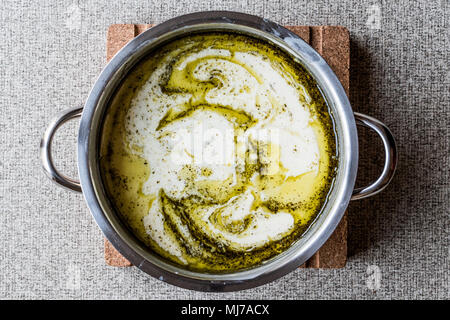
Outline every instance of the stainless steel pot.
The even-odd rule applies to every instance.
[[[377,120],[368,116],[353,112],[345,92],[336,76],[319,54],[295,34],[273,22],[258,17],[240,13],[228,12],[201,12],[178,17],[158,25],[146,31],[131,41],[112,59],[99,76],[83,108],[68,110],[58,115],[50,124],[41,141],[41,156],[44,170],[53,181],[69,189],[83,193],[86,201],[97,223],[107,238],[121,254],[133,264],[145,272],[159,279],[184,288],[205,291],[231,291],[251,288],[276,279],[299,267],[319,249],[332,233],[343,215],[350,200],[363,198],[376,194],[385,188],[392,178],[396,167],[396,150],[394,138],[388,128]],[[229,31],[245,34],[268,41],[288,53],[308,70],[316,80],[333,113],[337,132],[339,161],[337,177],[328,202],[322,213],[317,217],[303,237],[281,254],[251,269],[223,274],[202,273],[189,271],[166,261],[155,254],[140,242],[124,225],[109,204],[100,176],[98,160],[101,124],[108,107],[108,101],[121,81],[138,61],[156,47],[174,38],[193,33],[208,31]],[[359,124],[366,126],[374,130],[381,137],[385,151],[385,161],[384,168],[379,178],[367,187],[354,189],[358,163],[358,138],[355,120]],[[64,122],[81,116],[78,138],[78,166],[80,182],[63,175],[53,166],[51,151],[51,143],[55,132]]]

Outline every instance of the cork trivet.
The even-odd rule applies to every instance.
[[[350,44],[349,33],[345,27],[335,26],[287,26],[287,28],[294,32],[311,45],[327,62],[336,74],[348,95],[349,91]],[[345,266],[347,258],[347,212],[342,219],[334,232],[324,245],[304,264],[300,267],[307,268],[341,268]],[[141,33],[153,25],[148,24],[114,24],[109,27],[107,37],[107,59],[108,61],[128,42]],[[133,265],[119,253],[106,238],[104,241],[104,251],[106,263],[111,266],[124,267]]]

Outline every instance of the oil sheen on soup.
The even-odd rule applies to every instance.
[[[103,125],[100,164],[105,189],[113,205],[123,220],[139,239],[159,255],[191,270],[211,272],[226,272],[254,266],[282,252],[300,238],[314,218],[323,209],[333,182],[337,163],[335,137],[332,115],[311,76],[287,55],[267,43],[246,36],[222,33],[209,33],[183,37],[159,48],[140,62],[125,79],[113,98]]]

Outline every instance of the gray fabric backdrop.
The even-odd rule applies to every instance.
[[[198,299],[239,298],[309,299],[322,298],[359,298],[368,299],[391,298],[449,298],[449,97],[449,1],[298,1],[193,1],[183,0],[80,2],[55,3],[51,1],[22,2],[2,0],[1,4],[0,65],[0,166],[0,298],[187,298]],[[58,188],[45,177],[40,167],[38,152],[39,139],[50,119],[59,111],[82,104],[105,63],[105,42],[107,26],[113,23],[156,23],[184,13],[211,9],[232,10],[257,14],[283,24],[317,25],[326,24],[347,26],[351,35],[351,100],[355,110],[374,116],[387,123],[397,138],[400,155],[397,175],[387,190],[375,197],[351,203],[349,215],[349,261],[346,268],[339,270],[298,270],[277,281],[252,290],[225,294],[206,294],[180,289],[151,278],[136,268],[119,269],[104,266],[102,235],[92,218],[81,195]],[[359,184],[377,177],[383,157],[382,149],[375,136],[361,129],[361,159]],[[76,123],[70,123],[56,136],[55,149],[58,165],[66,172],[75,176]]]

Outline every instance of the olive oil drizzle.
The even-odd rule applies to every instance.
[[[149,236],[143,221],[154,201],[160,201],[166,232],[181,246],[188,269],[212,272],[222,272],[251,267],[280,253],[301,237],[313,219],[323,208],[332,185],[337,164],[335,137],[331,113],[314,81],[308,73],[281,51],[259,40],[240,35],[219,33],[197,35],[178,40],[151,55],[135,68],[111,103],[111,110],[104,123],[100,160],[102,176],[107,192],[120,215],[138,237],[158,254],[176,263],[183,264],[180,259],[169,254]],[[303,193],[300,182],[311,183],[313,174],[307,173],[297,177],[286,177],[282,167],[279,173],[271,176],[262,175],[253,180],[255,173],[261,173],[265,166],[260,157],[250,162],[249,150],[246,151],[244,167],[236,171],[236,183],[228,185],[213,181],[194,182],[195,174],[189,167],[179,175],[187,181],[187,187],[196,188],[198,195],[184,198],[180,200],[173,199],[161,189],[157,196],[142,193],[142,186],[154,168],[128,146],[126,140],[125,117],[137,90],[145,83],[160,61],[183,42],[188,49],[179,51],[169,62],[161,79],[161,91],[166,95],[191,94],[189,101],[179,110],[168,109],[155,130],[160,131],[171,123],[186,118],[199,111],[210,111],[220,114],[235,126],[235,142],[239,133],[245,132],[259,121],[244,110],[237,110],[228,105],[207,103],[206,96],[209,90],[223,86],[226,80],[219,69],[210,70],[211,78],[206,81],[198,81],[193,74],[199,63],[213,59],[223,60],[237,64],[251,74],[258,82],[262,81],[252,69],[237,60],[234,55],[234,51],[259,52],[270,58],[275,66],[289,74],[290,83],[300,83],[299,91],[304,90],[304,94],[300,94],[300,99],[305,102],[307,93],[311,100],[309,106],[311,114],[317,119],[315,131],[325,138],[321,146],[321,157],[327,157],[319,166],[322,179],[313,182],[313,192],[306,191],[303,199],[294,195]],[[219,235],[212,236],[207,221],[224,232],[238,235],[248,230],[255,219],[250,213],[240,220],[232,220],[223,213],[223,209],[235,196],[251,189],[262,190],[274,194],[263,202],[258,192],[251,191],[254,198],[252,209],[261,208],[270,215],[283,211],[290,212],[294,218],[294,228],[279,240],[275,240],[249,251],[238,250]],[[230,56],[205,56],[188,63],[183,70],[177,70],[176,66],[184,55],[201,50],[208,47],[229,50]],[[203,220],[202,213],[211,206],[218,207],[209,216],[208,221]],[[285,106],[279,104],[270,97],[274,110],[282,111]],[[213,174],[205,167],[200,173],[206,177]],[[288,196],[283,190],[289,190],[292,195]],[[276,115],[275,111],[270,116]]]

